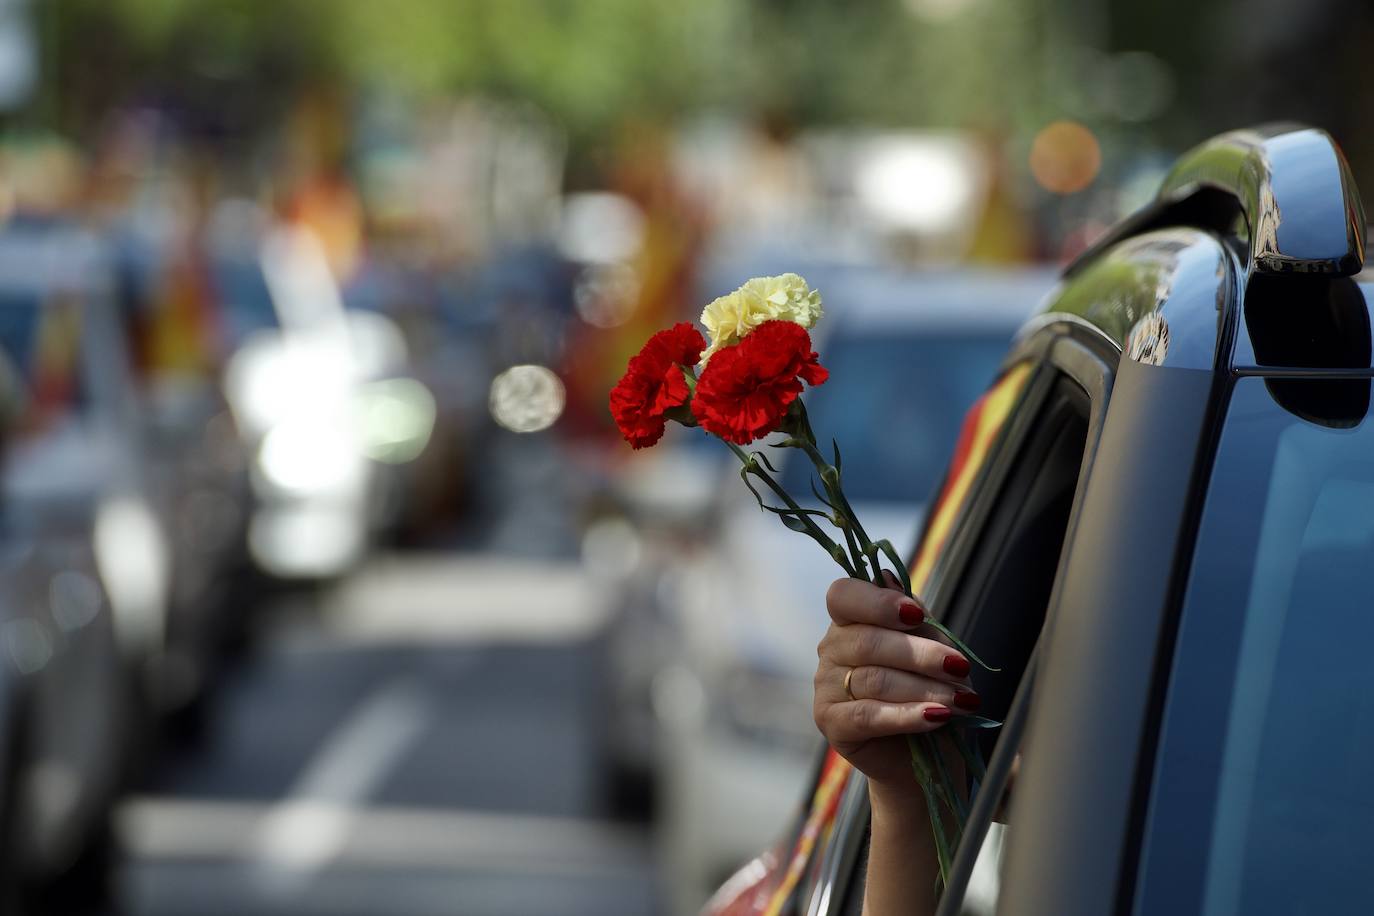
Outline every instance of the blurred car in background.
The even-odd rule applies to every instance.
[[[479,327],[450,328],[442,303],[443,273],[408,258],[409,251],[392,246],[376,246],[340,290],[348,311],[380,316],[394,324],[402,336],[406,350],[405,374],[428,390],[434,401],[434,418],[428,442],[413,460],[388,466],[391,477],[380,519],[382,538],[412,545],[443,531],[453,518],[460,517],[472,497],[473,466],[486,443],[482,434],[488,417],[486,395],[491,373],[487,364],[490,354]]]
[[[253,504],[248,543],[254,560],[267,574],[288,579],[325,579],[342,574],[360,559],[377,531],[387,526],[396,513],[398,480],[392,465],[412,460],[425,448],[434,426],[435,399],[423,385],[406,375],[407,348],[398,327],[382,314],[346,310],[320,243],[308,229],[298,226],[258,227],[250,217],[246,223],[224,226],[228,244],[218,250],[216,264],[240,343],[230,359],[225,373],[225,391],[239,430],[252,454]]]
[[[222,390],[221,315],[207,289],[196,250],[177,247],[132,225],[120,224],[102,238],[115,262],[115,294],[121,339],[109,345],[122,348],[131,387],[133,437],[139,456],[142,477],[166,535],[168,555],[168,618],[151,691],[158,712],[192,724],[222,659],[223,649],[244,622],[241,602],[247,569],[246,532],[249,493],[246,456]]]
[[[128,382],[112,300],[110,261],[96,237],[74,229],[12,223],[0,236],[0,387],[3,391],[4,468],[0,488],[0,712],[6,855],[11,885],[41,891],[79,869],[82,877],[63,884],[99,896],[98,880],[107,849],[107,818],[131,755],[131,676],[147,673],[166,629],[168,553],[165,535],[141,479]]]
[[[809,543],[761,510],[730,468],[716,486],[725,500],[710,530],[714,539],[674,569],[662,614],[673,634],[659,643],[670,648],[648,688],[659,730],[655,736],[661,835],[676,909],[693,910],[737,863],[765,844],[776,824],[787,817],[812,765],[815,740],[810,701],[816,642],[828,621],[817,598],[840,572]],[[808,396],[808,410],[818,435],[854,445],[843,455],[846,490],[868,532],[891,539],[899,551],[907,552],[921,520],[925,501],[940,482],[944,458],[957,437],[962,411],[980,395],[1017,327],[1053,283],[1053,273],[1040,271],[907,273],[871,269],[809,272],[826,299],[828,314],[817,330],[817,348],[832,376]],[[810,486],[811,464],[787,452],[778,468],[782,485],[806,504],[814,503]]]
[[[208,697],[227,647],[237,640],[245,622],[245,609],[237,605],[252,586],[246,539],[249,494],[246,453],[216,379],[178,378],[157,380],[140,388],[140,411],[145,473],[170,535],[169,617],[155,684],[157,711],[194,725],[200,702]]]

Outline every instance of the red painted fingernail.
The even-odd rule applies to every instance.
[[[904,601],[899,606],[899,617],[902,622],[909,626],[916,626],[921,624],[924,620],[926,615],[924,609],[914,602]]]
[[[956,677],[964,677],[970,674],[971,668],[969,661],[961,656],[953,655],[948,655],[943,661],[943,670],[947,673]]]
[[[972,711],[978,709],[981,705],[981,697],[975,693],[966,691],[956,691],[953,698],[953,704],[959,708]]]
[[[926,720],[934,722],[943,722],[949,720],[952,715],[952,711],[946,707],[940,706],[925,708],[923,715]]]

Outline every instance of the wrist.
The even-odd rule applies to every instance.
[[[891,821],[926,818],[927,814],[923,792],[914,776],[908,776],[904,779],[882,782],[870,781],[868,785],[871,809],[876,817]]]

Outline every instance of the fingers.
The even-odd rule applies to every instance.
[[[932,703],[895,704],[868,699],[818,706],[816,713],[817,725],[832,744],[858,744],[873,738],[929,732],[948,722],[952,714],[948,707]]]
[[[963,685],[921,676],[904,671],[875,665],[865,665],[852,668],[835,667],[830,671],[822,670],[817,677],[816,694],[819,701],[838,702],[866,699],[898,704],[919,703],[935,703],[952,707],[961,712],[973,712],[979,708],[981,701],[977,694]],[[848,677],[848,691],[844,686]]]
[[[970,663],[960,652],[940,642],[901,631],[918,627],[926,617],[925,608],[905,594],[895,575],[884,571],[884,587],[856,579],[839,579],[828,588],[826,604],[833,621],[817,650],[821,660],[816,674],[814,716],[821,731],[834,746],[857,745],[875,738],[932,731],[949,721],[956,712],[973,712],[981,702],[969,686]]]
[[[827,591],[826,604],[832,619],[841,626],[859,623],[892,628],[911,628],[919,625],[926,616],[924,608],[900,590],[900,586],[884,588],[858,579],[847,578],[834,581]]]
[[[971,666],[967,659],[956,650],[937,641],[878,626],[863,624],[852,624],[845,626],[831,626],[818,647],[818,653],[822,659],[842,668],[859,668],[865,666],[879,666],[956,684],[967,685]]]

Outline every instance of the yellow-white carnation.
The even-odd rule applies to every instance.
[[[753,278],[733,292],[718,298],[706,306],[700,319],[709,332],[710,342],[701,359],[703,363],[719,349],[736,343],[766,321],[777,320],[791,321],[809,329],[819,321],[823,313],[820,292],[811,289],[803,278],[794,273],[786,273],[778,276]]]

